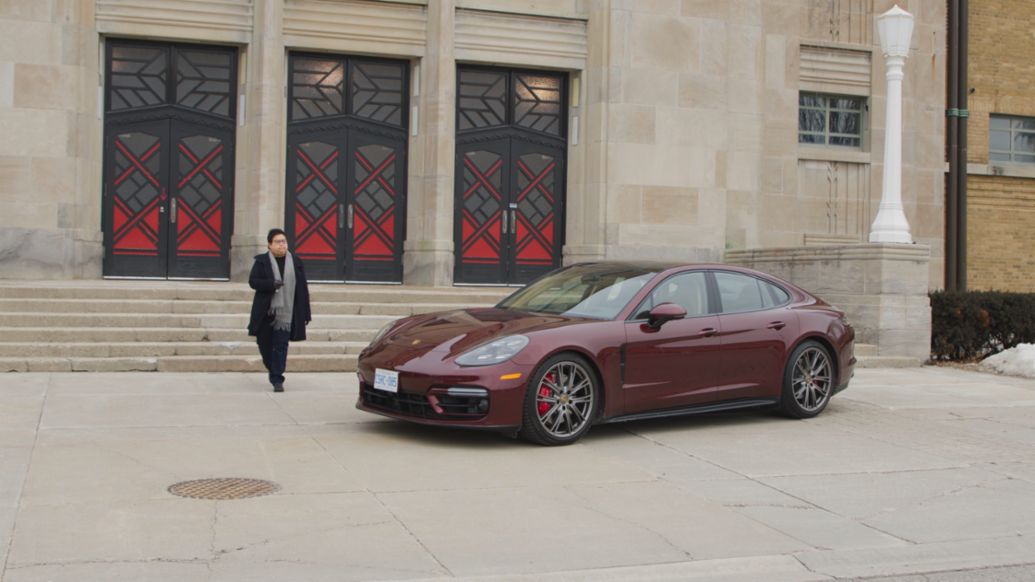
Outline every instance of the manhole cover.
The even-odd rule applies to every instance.
[[[256,497],[273,493],[279,490],[279,486],[272,482],[258,479],[238,478],[212,478],[180,482],[172,485],[167,489],[172,494],[182,497],[199,499],[226,500]]]

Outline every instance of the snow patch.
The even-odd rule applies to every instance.
[[[982,361],[981,365],[992,369],[1002,374],[1031,378],[1035,378],[1035,344],[1019,344],[1014,347],[989,357]]]

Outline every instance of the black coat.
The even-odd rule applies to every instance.
[[[269,313],[276,286],[272,268],[267,252],[255,256],[255,261],[250,273],[249,284],[255,291],[248,328],[249,335],[256,337],[260,324],[273,318]],[[311,320],[310,299],[307,280],[302,262],[295,254],[291,254],[293,261],[296,283],[290,341],[301,341],[306,339],[306,326]]]

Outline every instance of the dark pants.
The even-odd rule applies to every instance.
[[[273,329],[272,321],[266,321],[259,327],[256,339],[264,365],[269,373],[269,380],[271,384],[283,383],[290,336],[290,331]]]

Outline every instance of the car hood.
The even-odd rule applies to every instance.
[[[497,308],[482,308],[440,312],[415,316],[401,320],[382,338],[368,349],[365,355],[371,356],[380,353],[391,358],[396,365],[433,352],[445,359],[453,358],[481,344],[510,335],[525,334],[567,326],[589,320],[580,318]]]

